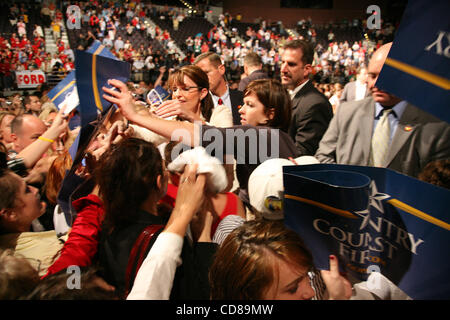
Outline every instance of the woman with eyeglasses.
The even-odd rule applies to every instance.
[[[244,93],[244,104],[240,112],[242,125],[225,128],[221,128],[210,125],[201,125],[197,122],[193,123],[178,121],[168,121],[151,115],[140,115],[134,110],[132,98],[125,84],[117,80],[109,80],[109,84],[119,89],[113,90],[104,87],[104,98],[110,102],[116,104],[125,118],[160,135],[172,140],[179,140],[182,136],[182,143],[192,146],[201,145],[209,152],[214,151],[216,157],[222,159],[224,154],[231,154],[236,160],[236,174],[240,189],[239,196],[244,203],[249,204],[247,188],[250,175],[259,164],[270,158],[296,158],[300,156],[293,141],[287,133],[290,121],[291,111],[291,101],[288,93],[278,80],[262,79],[251,82],[247,87]]]
[[[199,121],[213,126],[224,127],[232,127],[232,114],[230,109],[224,105],[215,107],[211,96],[209,93],[209,85],[208,76],[199,67],[192,65],[187,65],[173,72],[169,77],[168,82],[169,90],[172,95],[172,99],[164,102],[155,109],[155,114],[163,118],[175,117],[179,120],[183,120],[191,122]]]
[[[155,115],[165,120],[176,120],[193,123],[195,122],[220,127],[228,127],[232,126],[232,114],[230,109],[223,105],[215,108],[209,90],[209,85],[208,76],[198,66],[188,65],[176,70],[169,75],[168,84],[172,99],[165,101],[160,105],[151,105],[149,110],[152,115]],[[167,137],[138,124],[130,120],[129,128],[131,128],[130,134],[134,137],[153,143],[157,146],[167,141]],[[134,110],[145,116],[149,112],[138,111],[138,108],[133,102]],[[124,128],[123,121],[120,122],[121,131]]]

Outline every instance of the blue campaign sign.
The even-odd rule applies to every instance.
[[[147,97],[147,101],[153,106],[155,107],[159,105],[170,98],[171,97],[169,92],[165,90],[162,86],[158,85],[148,93]]]
[[[60,190],[58,194],[58,203],[61,207],[65,215],[67,223],[71,226],[75,213],[71,205],[73,193],[82,186],[83,179],[78,178],[75,172],[77,168],[81,165],[85,155],[85,150],[89,145],[91,139],[95,137],[100,127],[110,113],[112,104],[101,97],[103,94],[102,87],[112,87],[107,84],[108,79],[117,79],[127,83],[130,76],[131,68],[129,63],[108,57],[99,55],[103,49],[100,45],[98,49],[93,51],[92,53],[84,51],[76,51],[76,66],[75,70],[76,84],[79,100],[79,105],[78,109],[80,114],[81,126],[80,133],[71,147],[69,152],[73,160],[72,168],[66,174]]]
[[[106,82],[110,79],[117,79],[123,82],[127,82],[130,76],[131,70],[130,63],[100,56],[95,52],[93,54],[83,51],[76,50],[76,66],[75,70],[76,74],[78,94],[80,101],[81,126],[84,127],[93,121],[97,119],[99,113],[104,113],[113,105],[102,97],[103,94],[102,87],[113,88]]]
[[[115,60],[120,60],[113,54],[112,54],[110,50],[106,47],[102,45],[100,41],[96,40],[95,40],[87,50],[86,48],[86,52],[93,54],[99,55],[105,57]]]
[[[79,106],[79,100],[75,75],[75,71],[72,71],[51,90],[46,94],[49,98],[55,105],[59,110],[66,103],[66,113],[68,113]],[[95,40],[92,44],[86,51],[86,52],[110,58],[111,59],[118,60],[110,51],[97,40]]]
[[[129,63],[118,60],[112,54],[109,50],[96,41],[87,51],[76,51],[76,67],[74,72],[76,79],[77,105],[80,115],[80,119],[81,129],[79,135],[69,151],[75,161],[77,151],[79,148],[79,144],[83,145],[89,138],[93,131],[94,125],[89,124],[98,119],[99,114],[105,114],[111,106],[111,103],[102,98],[102,86],[112,87],[106,84],[108,79],[118,79],[124,82],[129,80],[131,69]]]
[[[450,9],[450,0],[436,0],[432,1],[420,0],[409,0],[391,49],[377,81],[376,86],[401,98],[445,121],[450,122],[450,20],[448,16]]]
[[[384,168],[378,168],[342,165],[315,164],[317,165],[287,166],[283,167],[285,221],[286,225],[296,231],[304,240],[306,245],[313,253],[315,265],[320,269],[327,269],[329,265],[328,257],[331,253],[338,256],[341,268],[357,281],[366,281],[371,271],[379,271],[413,299],[450,299],[450,218],[447,211],[450,206],[450,191]]]
[[[78,94],[76,88],[75,72],[72,71],[51,90],[46,94],[49,98],[55,105],[60,110],[62,106],[66,101],[67,108],[69,108],[69,112],[78,106],[79,101],[78,100]]]

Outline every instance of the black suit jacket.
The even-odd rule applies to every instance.
[[[239,84],[238,89],[240,91],[244,91],[248,84],[254,80],[263,79],[268,79],[269,77],[266,72],[265,72],[262,70],[256,70],[253,72],[248,76],[242,79],[241,80]]]
[[[289,130],[289,134],[295,142],[297,149],[301,156],[306,155],[310,155],[314,156],[318,147],[319,143],[328,127],[333,115],[332,107],[327,98],[320,92],[316,89],[310,79],[304,86],[295,96],[292,101],[292,111],[291,122]]]
[[[244,104],[243,103],[243,92],[242,92],[238,90],[229,89],[230,98],[231,102],[232,113],[233,121],[233,125],[239,125],[241,124],[240,120],[239,107]]]

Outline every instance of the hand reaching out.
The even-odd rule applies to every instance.
[[[321,270],[321,274],[324,281],[326,285],[329,295],[329,300],[347,300],[351,297],[352,293],[352,287],[349,281],[339,273],[339,269],[338,260],[336,256],[330,254],[330,270]]]
[[[156,109],[155,114],[160,117],[165,118],[176,116],[181,119],[193,122],[197,120],[201,120],[202,119],[185,107],[178,100],[174,99],[175,100],[169,100],[164,102]]]
[[[188,225],[203,203],[205,183],[206,183],[206,176],[202,174],[197,175],[197,164],[187,165],[180,179],[175,207],[166,226],[165,231],[175,233],[181,236],[184,236]]]
[[[133,117],[137,115],[134,105],[134,100],[131,93],[128,89],[125,83],[119,80],[111,79],[113,80],[108,80],[108,84],[110,84],[118,90],[111,89],[104,87],[102,89],[107,94],[103,94],[103,98],[108,101],[118,106],[123,116],[129,120],[132,120]]]
[[[206,177],[205,174],[201,174],[197,175],[198,164],[194,164],[190,165],[186,165],[183,173],[181,176],[174,210],[178,208],[182,208],[191,212],[192,216],[198,211],[201,206],[203,202],[204,196],[204,189],[206,181]]]
[[[63,106],[58,112],[50,127],[47,132],[51,137],[53,140],[65,134],[67,130],[68,126],[68,115],[64,114],[65,112],[66,106]]]

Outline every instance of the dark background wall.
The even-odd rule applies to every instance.
[[[340,21],[345,18],[348,19],[358,18],[365,19],[370,15],[365,12],[368,6],[374,4],[380,6],[382,19],[388,16],[401,16],[402,11],[407,1],[405,0],[390,1],[386,0],[333,0],[333,9],[307,9],[281,8],[280,4],[281,0],[225,0],[223,3],[224,12],[229,12],[234,18],[239,12],[242,16],[242,22],[255,22],[256,19],[261,18],[269,22],[282,21],[286,27],[294,27],[299,20],[311,17],[313,23],[326,23],[332,21]]]

